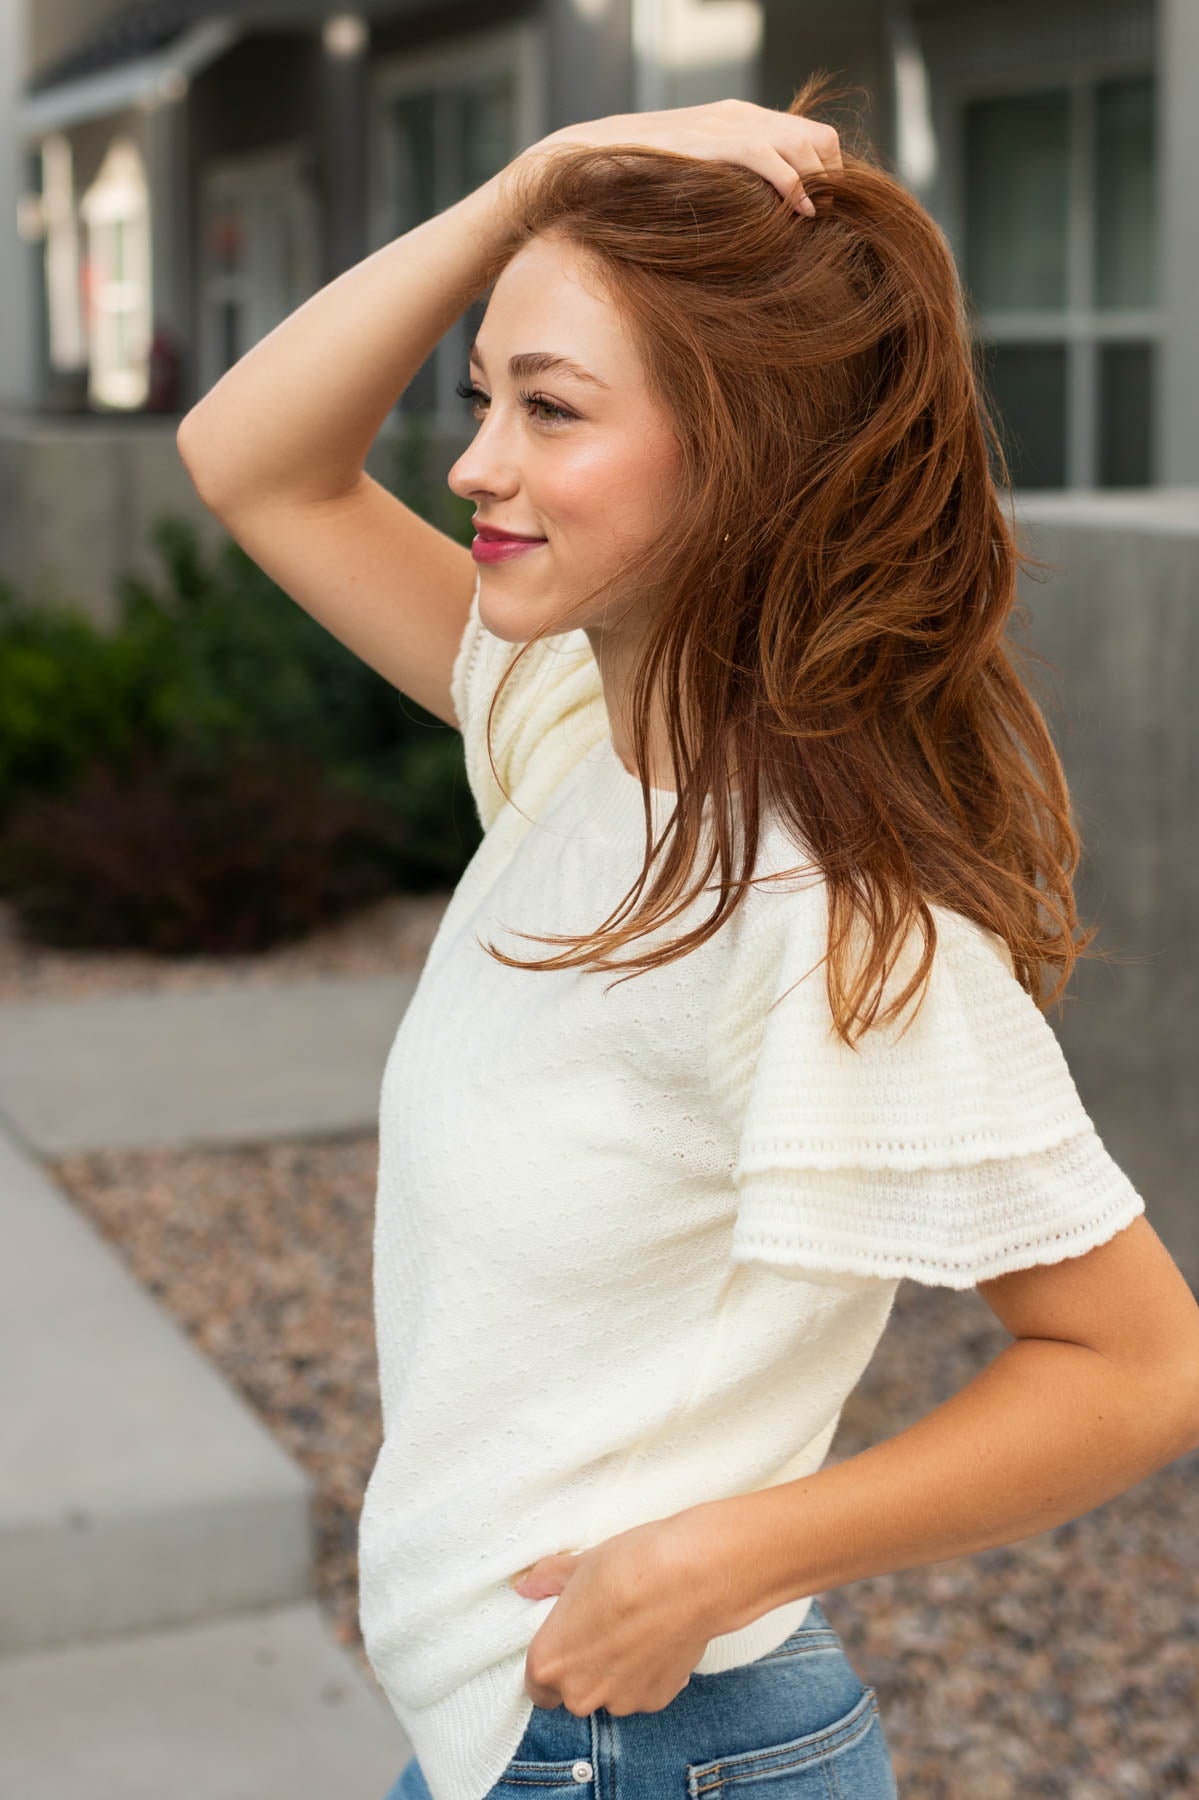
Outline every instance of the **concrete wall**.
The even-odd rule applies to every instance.
[[[180,459],[175,441],[180,415],[144,415],[116,421],[103,416],[73,418],[67,423],[0,411],[0,581],[43,603],[73,602],[104,628],[117,622],[116,579],[127,569],[157,583],[163,572],[149,535],[155,520],[166,511],[193,520],[202,544],[217,546],[228,535],[200,501]],[[366,468],[386,486],[393,480],[394,428],[389,422],[371,448]],[[448,469],[462,445],[441,446],[433,439],[430,467]]]
[[[1078,963],[1067,989],[1064,1012],[1049,1011],[1083,1099],[1108,1147],[1145,1198],[1148,1216],[1193,1285],[1199,1289],[1199,1083],[1199,841],[1199,725],[1192,702],[1199,659],[1199,489],[1133,494],[1028,495],[1016,503],[1024,547],[1055,566],[1021,582],[1031,619],[1028,643],[1058,671],[1045,677],[1046,715],[1069,781],[1084,848],[1074,887],[1082,919],[1101,928],[1095,944],[1119,961]]]
[[[67,425],[36,418],[0,418],[0,581],[12,584],[20,594],[48,603],[71,602],[79,605],[99,624],[115,622],[114,586],[118,573],[129,569],[155,580],[161,572],[149,544],[149,527],[162,509],[203,515],[174,443],[178,420],[165,416],[112,423],[101,417],[72,419]]]

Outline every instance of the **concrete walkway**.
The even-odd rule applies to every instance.
[[[163,1632],[113,1638],[101,1643],[0,1658],[0,1792],[7,1800],[199,1800],[381,1800],[412,1753],[393,1716],[334,1640],[318,1607],[312,1601]]]
[[[38,1156],[92,1148],[208,1143],[374,1128],[385,1056],[415,981],[411,975],[383,982],[373,978],[0,1005],[0,1195],[5,1227],[0,1269],[0,1416],[6,1421],[0,1471],[0,1795],[45,1800],[85,1791],[91,1800],[149,1800],[185,1790],[190,1800],[381,1800],[412,1752],[385,1698],[338,1644],[312,1594],[312,1481],[42,1169]]]
[[[30,1147],[47,1156],[95,1148],[229,1143],[300,1134],[372,1129],[377,1123],[379,1088],[386,1055],[417,978],[407,974],[384,979],[373,976],[320,979],[270,988],[237,984],[190,993],[155,992],[0,1004],[0,1111]]]

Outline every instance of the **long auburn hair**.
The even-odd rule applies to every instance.
[[[678,804],[656,845],[644,772],[646,858],[635,883],[598,928],[575,935],[517,933],[568,948],[544,960],[484,948],[518,969],[651,969],[706,942],[753,885],[763,802],[823,873],[828,907],[826,986],[834,1027],[843,1041],[895,1017],[930,974],[937,936],[930,901],[973,919],[1006,942],[1016,978],[1043,1008],[1057,999],[1098,928],[1078,926],[1071,881],[1081,850],[1063,768],[1042,714],[1013,659],[1046,660],[1003,639],[1011,615],[1026,628],[1028,608],[1015,605],[1020,552],[996,491],[1011,484],[971,345],[968,302],[942,231],[863,138],[840,127],[844,171],[802,178],[817,213],[802,219],[766,180],[744,166],[641,146],[551,146],[511,172],[520,189],[513,231],[484,271],[487,287],[528,239],[545,233],[581,251],[639,347],[652,394],[672,418],[682,454],[678,502],[656,540],[621,569],[621,592],[649,603],[650,625],[630,704],[630,730],[641,771],[654,685],[664,701]],[[706,886],[718,859],[717,906],[695,930],[620,962],[611,954],[684,910]],[[924,948],[909,983],[879,1012],[890,972],[917,918]],[[840,95],[819,72],[797,89],[787,111],[803,116]],[[1039,996],[1041,965],[1061,971],[1047,999]],[[850,971],[850,947],[865,929],[868,954]],[[733,775],[741,781],[742,829],[735,828]],[[702,838],[707,859],[689,887]]]

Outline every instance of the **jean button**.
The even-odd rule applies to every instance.
[[[580,1759],[573,1764],[572,1773],[575,1781],[582,1782],[591,1779],[593,1774],[593,1768],[590,1761]]]

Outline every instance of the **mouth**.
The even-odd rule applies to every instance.
[[[544,541],[498,540],[487,540],[476,537],[471,546],[472,556],[476,562],[496,563],[517,558],[544,546]]]
[[[510,532],[475,522],[474,528],[476,537],[486,542],[532,544],[548,541],[543,537]]]

